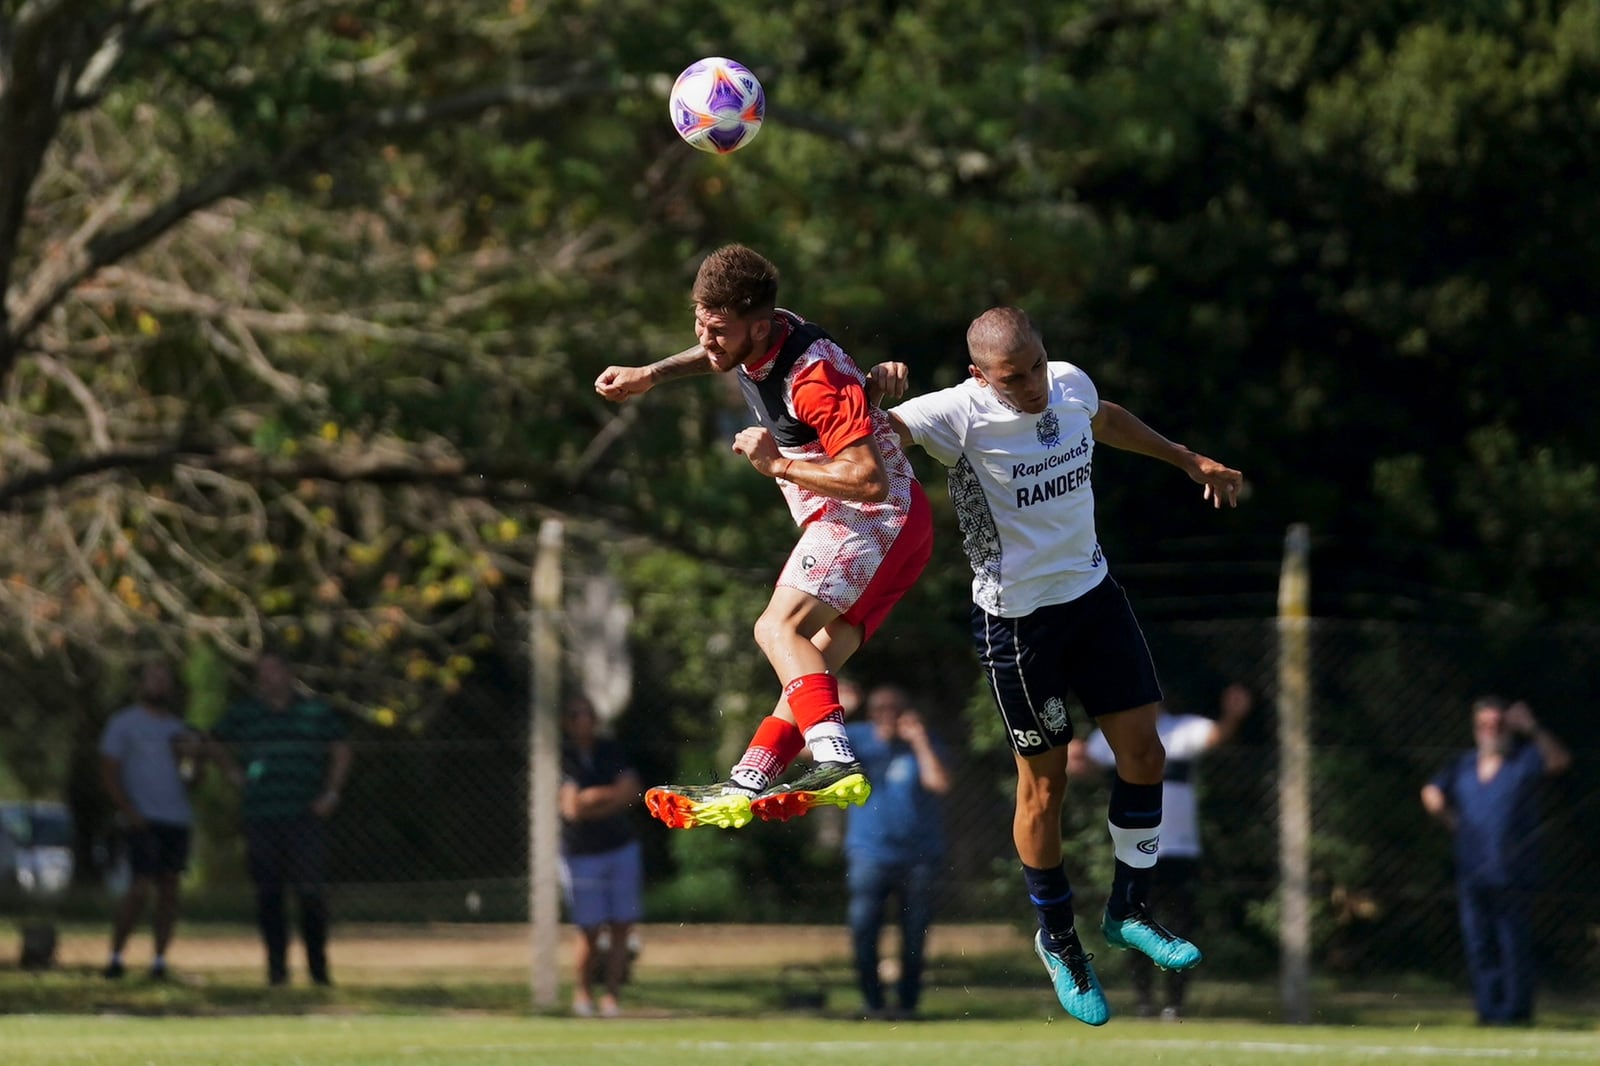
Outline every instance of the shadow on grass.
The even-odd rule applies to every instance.
[[[179,1016],[484,1013],[512,1016],[563,1015],[571,986],[563,985],[559,1007],[535,1010],[526,981],[442,979],[388,974],[382,982],[358,980],[326,988],[299,986],[271,988],[241,978],[184,977],[158,983],[139,973],[111,982],[90,968],[60,968],[38,974],[0,967],[0,1002],[5,1013]],[[625,1010],[637,1016],[663,1018],[795,1016],[841,1021],[860,1019],[853,972],[845,965],[794,967],[778,971],[716,971],[651,975],[646,963],[624,993]],[[1042,971],[1035,973],[1030,960],[1005,957],[943,961],[929,970],[921,1015],[927,1022],[1033,1020],[1061,1014]],[[1331,1026],[1430,1028],[1472,1024],[1470,1001],[1463,991],[1396,976],[1364,987],[1323,981],[1313,989],[1313,1023]],[[1202,972],[1192,981],[1186,1015],[1192,1021],[1283,1022],[1276,981],[1207,980]],[[1567,992],[1545,994],[1540,1001],[1539,1028],[1586,1030],[1595,1028],[1594,996]],[[1100,972],[1117,1015],[1131,1018],[1133,1004],[1121,959],[1115,959]]]

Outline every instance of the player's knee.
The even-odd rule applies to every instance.
[[[1051,811],[1060,812],[1064,800],[1067,781],[1065,772],[1025,773],[1018,776],[1017,807],[1034,816],[1047,816]]]
[[[786,634],[786,626],[783,620],[764,612],[757,620],[753,628],[753,635],[756,643],[770,659],[772,653]]]

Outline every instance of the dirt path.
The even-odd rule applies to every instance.
[[[341,971],[453,973],[465,978],[526,970],[531,954],[531,930],[526,924],[401,926],[342,924],[334,926],[332,950]],[[842,926],[707,925],[644,925],[640,931],[651,971],[841,963],[849,959],[848,931]],[[180,928],[171,952],[172,963],[186,972],[254,970],[262,965],[262,948],[252,929]],[[929,934],[929,958],[1030,950],[1026,937],[1014,927],[997,924],[935,926]],[[105,960],[106,934],[75,931],[62,935],[57,960],[64,966],[100,966]],[[148,933],[138,932],[126,951],[130,966],[142,965],[149,952]],[[572,929],[563,927],[562,959],[570,959]],[[895,951],[892,931],[884,945],[886,955]]]

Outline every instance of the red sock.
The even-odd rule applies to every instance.
[[[770,778],[777,776],[789,765],[805,746],[801,732],[794,724],[774,716],[768,716],[759,725],[745,753],[736,765],[735,770],[748,769]]]
[[[838,715],[841,723],[843,719],[842,707],[839,700],[837,678],[827,673],[817,673],[800,676],[784,687],[784,694],[801,733],[832,715]]]

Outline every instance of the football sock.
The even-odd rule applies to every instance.
[[[1158,854],[1162,811],[1162,784],[1131,784],[1118,776],[1113,783],[1108,815],[1108,824],[1114,847],[1115,870],[1106,912],[1114,919],[1126,918],[1147,902]]]
[[[820,763],[854,761],[855,755],[845,733],[842,708],[839,701],[837,678],[825,672],[805,675],[794,679],[784,688],[784,696],[807,745],[811,748],[813,758]]]
[[[760,723],[746,751],[729,775],[732,783],[757,792],[763,790],[788,766],[804,747],[805,742],[798,728],[794,724],[770,715]]]
[[[811,749],[813,759],[819,763],[850,763],[857,759],[846,734],[842,712],[835,712],[831,716],[807,728],[804,733],[805,744]]]
[[[1076,940],[1072,902],[1073,896],[1064,868],[1061,863],[1051,868],[1036,868],[1023,864],[1022,868],[1030,899],[1036,909],[1039,926],[1047,949],[1059,952],[1072,945]]]

